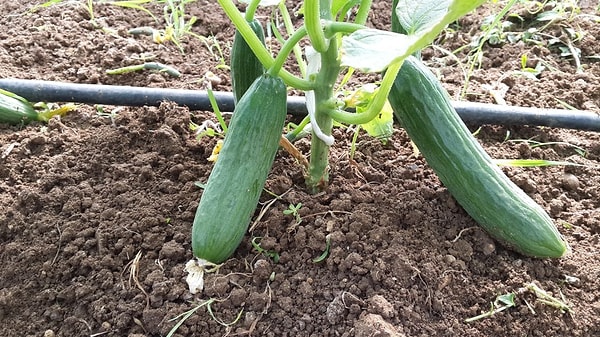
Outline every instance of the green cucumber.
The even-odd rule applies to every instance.
[[[0,123],[3,123],[15,125],[24,125],[34,121],[47,122],[54,116],[63,116],[77,107],[73,104],[65,104],[55,109],[45,109],[38,111],[35,106],[24,98],[16,94],[0,88]]]
[[[32,121],[40,120],[41,115],[36,111],[32,104],[23,98],[11,92],[1,89],[0,90],[0,123],[4,123],[16,125],[21,124],[26,124]]]
[[[251,218],[255,211],[268,174],[272,166],[282,133],[286,115],[286,105],[287,93],[285,83],[279,78],[264,74],[256,80],[237,104],[216,163],[209,177],[196,212],[192,230],[192,246],[194,255],[198,258],[214,263],[222,262],[231,256],[240,243],[248,228]]]
[[[472,218],[494,238],[511,249],[528,256],[544,258],[555,258],[563,256],[569,249],[549,216],[543,208],[517,186],[502,172],[472,135],[452,106],[449,96],[435,76],[423,63],[414,57],[409,57],[404,63],[396,78],[388,99],[394,111],[394,114],[433,170],[455,199]]]
[[[236,30],[231,51],[231,70],[232,88],[235,102],[239,101],[243,95],[257,78],[261,76],[265,71],[263,66],[238,30]],[[263,29],[261,24],[256,18],[248,23],[260,41],[264,43],[265,39]]]

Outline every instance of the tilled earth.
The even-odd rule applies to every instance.
[[[0,164],[0,335],[5,336],[166,336],[182,314],[209,300],[178,327],[175,336],[600,336],[599,177],[600,140],[597,133],[532,126],[469,125],[493,158],[533,158],[572,162],[584,165],[504,169],[506,174],[547,210],[573,249],[572,253],[556,261],[527,258],[498,245],[457,205],[399,127],[387,145],[363,135],[359,137],[354,161],[349,158],[351,135],[337,129],[331,160],[331,185],[325,193],[310,195],[304,189],[302,168],[287,152],[279,152],[266,188],[282,197],[262,196],[260,216],[232,258],[215,274],[207,275],[203,294],[192,296],[186,287],[184,265],[191,258],[190,229],[202,190],[195,184],[206,180],[213,164],[207,160],[217,140],[207,137],[197,140],[188,123],[215,119],[213,115],[164,102],[160,107],[105,107],[105,115],[85,104],[66,117],[23,127],[0,125],[1,155]],[[144,12],[95,3],[95,24],[80,2],[67,1],[29,13],[36,1],[4,2],[0,11],[0,76],[84,83],[203,89],[208,70],[221,79],[213,82],[216,90],[229,91],[228,69],[218,66],[228,61],[233,28],[215,2],[200,0],[188,5],[188,13],[199,18],[191,31],[210,39],[183,38],[184,54],[173,43],[155,44],[149,36],[130,36],[127,29],[144,26],[164,27],[161,6],[147,7],[158,16],[158,23]],[[573,46],[581,51],[581,67],[548,43],[548,37],[537,45],[520,42],[484,47],[481,66],[473,70],[465,100],[492,102],[488,87],[507,90],[503,97],[508,105],[562,108],[561,101],[576,108],[600,112],[600,55],[598,11],[582,1],[582,15],[550,25],[544,32],[567,42],[566,26],[584,34]],[[424,52],[425,60],[440,76],[451,95],[459,99],[464,81],[466,49],[453,56],[447,53],[469,43],[490,11],[499,12],[499,5],[488,5],[455,24]],[[182,73],[180,79],[150,71],[111,76],[105,70],[139,63],[143,59],[172,65]],[[488,310],[498,295],[516,292],[516,307],[470,324],[463,321]],[[540,302],[526,286],[533,283],[566,303],[572,311],[566,312]],[[370,26],[389,28],[389,1],[375,1]],[[522,76],[521,55],[528,54],[527,67],[546,66],[536,79]],[[263,249],[279,253],[278,262],[254,250],[250,241],[258,236]],[[331,255],[322,263],[312,261],[324,251],[327,234],[331,239]],[[301,204],[299,219],[283,213],[290,205]],[[524,23],[513,30],[523,32],[532,20],[523,10]],[[537,147],[514,140],[531,140],[551,144]],[[308,140],[296,144],[307,155]]]

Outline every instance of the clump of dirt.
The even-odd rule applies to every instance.
[[[506,168],[505,173],[547,210],[572,248],[572,253],[560,260],[542,260],[523,257],[497,244],[461,209],[412,146],[404,131],[398,127],[387,145],[361,134],[353,160],[349,157],[351,136],[338,129],[331,159],[331,184],[327,192],[311,196],[304,188],[302,167],[288,154],[280,150],[266,188],[282,197],[276,200],[264,193],[257,215],[262,214],[231,259],[215,274],[206,275],[204,292],[193,297],[185,283],[184,264],[191,258],[190,229],[202,190],[196,184],[206,180],[213,164],[207,161],[217,140],[208,136],[198,140],[188,126],[191,121],[215,120],[213,115],[164,102],[160,107],[125,108],[102,116],[93,106],[83,106],[67,117],[21,127],[1,125],[0,194],[0,317],[2,336],[166,336],[184,313],[203,303],[177,330],[175,336],[256,335],[267,336],[594,336],[600,334],[598,240],[600,232],[599,177],[600,141],[597,133],[527,126],[469,125],[494,158],[531,158],[568,161],[582,165],[538,168]],[[96,25],[116,30],[114,34],[93,25],[85,8],[69,2],[23,14],[35,1],[6,3],[1,10],[0,21],[6,29],[0,32],[0,76],[73,82],[185,88],[198,88],[207,70],[223,79],[217,90],[228,90],[228,72],[218,66],[221,57],[199,39],[185,38],[183,55],[173,44],[156,45],[150,37],[127,35],[128,28],[159,25],[142,12],[96,3]],[[509,44],[484,49],[482,66],[470,76],[468,99],[486,102],[492,101],[484,85],[507,85],[506,100],[511,105],[561,108],[561,100],[577,108],[596,110],[600,104],[600,69],[592,56],[599,54],[594,38],[600,35],[598,24],[583,16],[573,23],[586,34],[574,45],[581,49],[583,72],[578,73],[572,60],[543,45]],[[192,31],[214,38],[227,60],[233,29],[215,2],[199,1],[189,4],[190,13],[200,18]],[[464,77],[459,64],[435,47],[423,53],[453,96],[460,93]],[[453,50],[468,43],[492,8],[487,6],[460,21],[459,29],[438,41],[438,47]],[[130,65],[146,57],[179,68],[181,79],[150,71],[110,77],[104,70]],[[464,320],[489,310],[497,295],[516,292],[516,307],[467,325]],[[533,292],[522,289],[532,282],[568,304],[572,312],[563,312],[538,300]],[[520,57],[526,52],[532,61],[552,65],[535,80],[518,75]],[[369,24],[379,28],[389,27],[389,2],[376,0]],[[279,260],[255,251],[250,241],[258,236],[263,250],[277,252]],[[331,240],[330,255],[321,263],[312,262],[325,250],[327,238]],[[301,203],[298,218],[282,211]],[[550,144],[536,147],[516,140],[529,139]],[[308,141],[302,140],[296,146],[308,154]],[[161,14],[161,6],[148,7]]]

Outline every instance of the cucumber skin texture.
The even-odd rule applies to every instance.
[[[287,93],[286,86],[280,78],[264,74],[256,80],[236,106],[221,151],[208,179],[196,212],[192,230],[192,248],[195,256],[213,263],[221,263],[231,256],[240,243],[248,228],[251,218],[255,211],[266,180],[272,166],[279,144],[286,116],[286,107]]]
[[[4,123],[13,125],[26,124],[30,122],[38,120],[39,116],[36,110],[28,103],[23,102],[16,98],[0,93],[0,123]]]
[[[434,75],[426,66],[414,57],[409,57],[404,63],[396,78],[388,99],[402,126],[423,155],[429,165],[456,200],[470,216],[494,238],[511,249],[528,256],[543,258],[558,258],[570,250],[545,210],[510,180],[498,167],[473,136],[452,106],[448,95]]]
[[[238,102],[255,80],[263,74],[265,70],[262,64],[255,55],[238,30],[236,30],[231,51],[231,72],[232,86],[234,98],[234,102]],[[264,32],[261,23],[256,19],[248,22],[248,23],[263,45],[265,42]]]

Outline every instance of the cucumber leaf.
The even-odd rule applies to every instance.
[[[389,103],[387,101],[383,108],[378,115],[370,121],[361,125],[370,136],[379,139],[385,144],[389,141],[393,133],[393,111]],[[346,107],[355,108],[357,113],[361,113],[368,109],[369,104],[379,89],[372,83],[363,86],[350,95],[345,101]]]
[[[421,2],[416,4],[415,1],[399,0],[395,10],[400,24],[408,33],[409,35],[416,34],[429,28],[433,22],[440,22],[448,10],[451,0],[437,1],[431,1]]]
[[[450,23],[455,21],[483,3],[486,0],[430,0],[422,1],[400,0],[395,10],[401,24],[410,35],[394,33],[375,29],[364,29],[358,30],[342,39],[341,53],[342,57],[342,65],[357,68],[364,72],[380,72],[386,69],[391,63],[400,62],[413,53],[420,50],[432,42],[437,35]]]
[[[387,143],[393,134],[393,110],[387,101],[384,106],[379,115],[367,123],[361,125],[369,135],[380,140],[383,144],[387,144]]]
[[[411,46],[415,45],[418,39],[406,35],[375,29],[360,29],[348,36],[343,37],[341,51],[342,59],[342,66],[352,67],[368,73],[374,73],[383,71],[394,61],[398,58],[403,59],[412,53]]]

